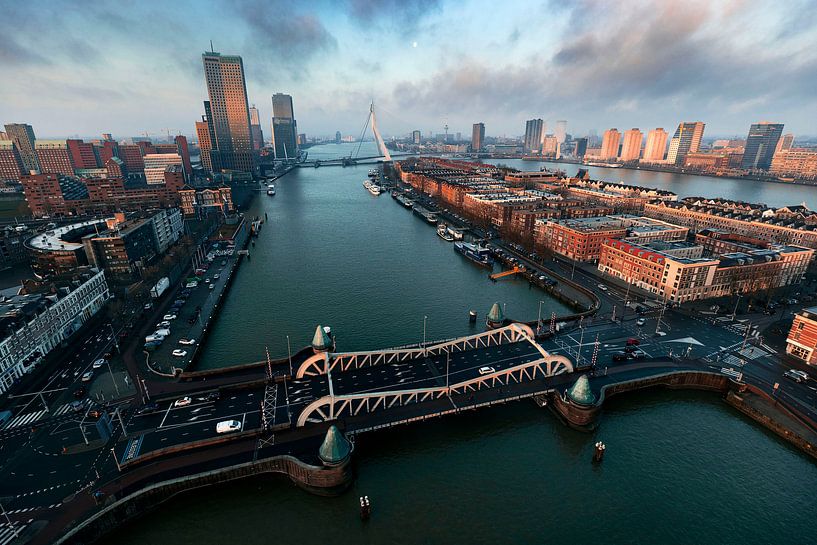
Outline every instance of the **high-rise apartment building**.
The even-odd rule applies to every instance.
[[[40,168],[43,173],[52,174],[62,174],[72,176],[74,172],[75,165],[73,164],[67,141],[65,140],[35,140],[35,150]]]
[[[276,159],[291,159],[297,157],[297,123],[294,117],[294,109],[291,95],[281,93],[277,93],[272,96],[273,115],[272,122],[272,140]]]
[[[541,146],[544,127],[544,121],[538,118],[525,121],[526,123],[524,141],[524,152],[537,152],[541,150]]]
[[[20,155],[25,172],[38,171],[39,167],[35,146],[35,142],[36,138],[33,130],[32,125],[15,123],[16,124],[6,124],[4,128],[8,138],[14,142]]]
[[[98,158],[95,150],[93,144],[84,142],[83,140],[73,139],[68,139],[66,142],[75,168],[82,169],[94,169],[100,166]]]
[[[471,151],[477,152],[482,149],[484,145],[485,131],[485,126],[483,122],[473,124],[472,128]]]
[[[621,152],[619,158],[622,162],[635,161],[639,159],[641,150],[641,146],[643,138],[643,134],[637,127],[624,132]]]
[[[647,162],[658,162],[663,161],[666,150],[668,134],[663,128],[657,128],[649,131],[644,150],[642,161]]]
[[[419,145],[421,142],[422,135],[420,130],[414,130],[412,133],[412,140],[413,144],[415,144]]]
[[[215,52],[205,52],[202,57],[209,98],[210,113],[206,113],[211,132],[211,141],[212,149],[218,152],[221,169],[248,172],[254,171],[254,154],[243,62],[240,56],[225,55]]]
[[[253,141],[253,149],[256,151],[260,151],[264,144],[259,112],[253,103],[249,110],[250,114],[250,123]]]
[[[621,135],[617,129],[613,128],[604,132],[600,153],[600,159],[614,159],[618,157],[620,138],[621,140]]]
[[[751,125],[746,142],[742,164],[742,168],[746,170],[751,170],[755,169],[766,170],[770,168],[772,160],[783,130],[784,124],[780,123],[760,122]]]
[[[683,166],[688,153],[698,153],[705,126],[704,122],[681,122],[671,139],[666,163],[679,165]]]
[[[10,180],[18,181],[23,173],[23,164],[15,144],[13,140],[0,140],[0,182]]]

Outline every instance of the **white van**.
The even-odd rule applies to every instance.
[[[233,432],[241,430],[241,422],[236,420],[226,420],[218,423],[216,427],[216,432],[220,434]]]

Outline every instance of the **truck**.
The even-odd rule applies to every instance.
[[[170,285],[170,280],[166,277],[162,277],[157,283],[156,285],[151,288],[150,293],[154,299],[158,299],[167,289]]]

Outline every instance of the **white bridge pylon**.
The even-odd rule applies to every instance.
[[[514,324],[502,330],[512,329],[523,334],[523,338],[532,343],[537,349],[541,357],[485,375],[481,375],[446,386],[359,393],[342,395],[333,395],[330,380],[330,394],[315,400],[305,407],[298,417],[297,426],[302,427],[309,423],[324,422],[346,417],[350,417],[433,400],[449,396],[466,394],[485,389],[514,384],[519,384],[574,371],[572,362],[566,356],[550,354],[534,342],[532,332],[528,336],[529,326]],[[479,336],[481,344],[491,337],[482,334],[434,346],[454,347],[457,341],[469,340],[474,343]]]
[[[381,154],[383,155],[386,161],[392,161],[390,153],[386,147],[384,142],[377,127],[373,101],[370,107],[370,121],[373,134]]]
[[[535,343],[533,330],[527,325],[514,323],[504,327],[469,336],[459,338],[422,347],[341,353],[328,352],[315,354],[302,363],[296,373],[296,378],[326,374],[332,371],[341,372],[368,366],[399,363],[427,355],[432,356],[518,342],[524,340],[531,341],[544,356],[547,352]]]

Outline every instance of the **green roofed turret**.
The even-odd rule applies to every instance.
[[[570,389],[566,393],[568,399],[579,405],[593,405],[596,401],[596,397],[592,390],[588,379],[586,375],[581,375]]]

